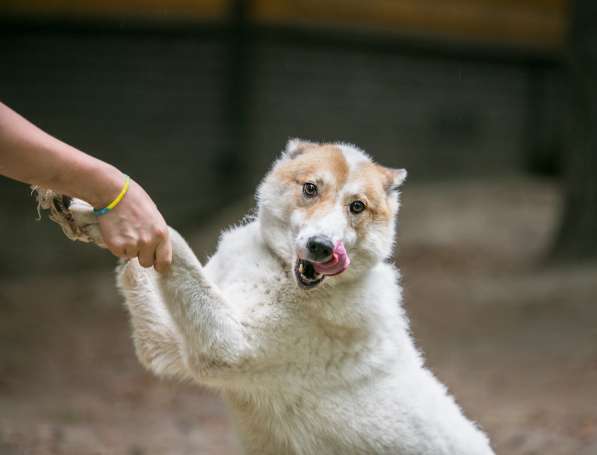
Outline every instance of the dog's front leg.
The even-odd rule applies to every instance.
[[[175,230],[170,229],[173,252],[173,260],[169,270],[159,275],[158,281],[166,304],[183,339],[187,364],[199,381],[214,378],[220,373],[233,373],[250,355],[250,348],[247,339],[245,326],[241,324],[233,306],[227,301],[221,293],[207,278],[199,261],[181,236]]]
[[[140,266],[136,258],[119,266],[117,270],[117,278],[118,286],[123,296],[131,317],[131,323],[135,348],[138,359],[145,367],[159,376],[165,376],[176,377],[180,379],[192,379],[183,357],[182,340],[169,313],[164,304],[155,283],[155,273]]]

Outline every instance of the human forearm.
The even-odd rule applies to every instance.
[[[115,167],[82,152],[45,133],[0,102],[0,174],[26,183],[52,189],[53,191],[83,200],[99,209],[107,206],[123,191],[124,177]],[[131,258],[138,257],[141,265],[148,267],[154,264],[157,270],[165,270],[171,261],[171,250],[166,223],[153,201],[136,182],[131,181],[125,196],[107,215],[98,217],[98,223],[106,245],[115,256]]]
[[[82,199],[99,208],[107,204],[119,193],[123,183],[122,174],[114,167],[102,161],[92,157],[47,134],[0,102],[0,174],[16,180],[53,189],[64,194]]]

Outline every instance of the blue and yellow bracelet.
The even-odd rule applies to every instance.
[[[94,214],[98,217],[106,214],[115,208],[122,200],[126,194],[129,188],[130,181],[130,177],[124,174],[125,182],[121,191],[119,195],[109,204],[105,207],[100,209],[93,209]]]

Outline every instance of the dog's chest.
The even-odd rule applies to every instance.
[[[236,306],[246,307],[274,303],[288,293],[291,278],[289,270],[284,270],[282,265],[274,258],[255,251],[245,251],[233,258],[228,255],[226,251],[218,252],[206,267],[206,272],[216,285],[229,299]]]
[[[227,250],[219,251],[206,266],[206,273],[235,309],[245,323],[259,329],[259,335],[265,337],[269,334],[274,336],[283,329],[288,330],[300,323],[300,309],[297,303],[297,289],[289,270],[274,257],[254,247],[244,248],[241,254],[232,258]]]
[[[325,376],[329,380],[338,379],[338,370],[343,368],[347,362],[354,363],[357,359],[360,348],[357,331],[334,324],[321,318],[319,314],[322,306],[329,305],[325,297],[315,303],[307,298],[305,291],[298,289],[293,277],[275,259],[248,256],[239,267],[240,262],[229,267],[209,270],[214,280],[226,297],[235,307],[250,332],[256,334],[255,342],[259,347],[260,356],[265,363],[274,365],[268,374],[272,377],[283,376],[302,383],[318,380]]]

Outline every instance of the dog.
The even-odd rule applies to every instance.
[[[400,190],[407,171],[383,168],[357,147],[342,143],[321,144],[295,139],[289,142],[257,190],[257,215],[222,233],[216,253],[204,267],[181,236],[171,228],[173,262],[168,272],[160,273],[141,267],[135,258],[117,268],[117,282],[130,314],[134,343],[139,361],[157,376],[196,382],[219,390],[231,409],[245,452],[251,455],[296,454],[493,455],[487,436],[465,416],[444,387],[425,366],[410,334],[408,320],[403,309],[399,271],[388,261],[393,251]],[[81,200],[64,198],[50,190],[38,189],[39,203],[72,239],[104,244],[91,207]]]

